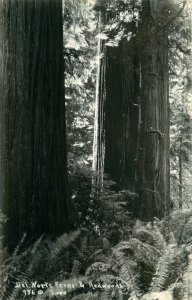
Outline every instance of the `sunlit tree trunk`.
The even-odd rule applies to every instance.
[[[69,228],[70,205],[67,193],[66,133],[65,122],[64,79],[62,0],[33,0],[29,1],[23,0],[0,0],[2,26],[3,68],[3,164],[4,171],[3,194],[3,209],[9,220],[4,228],[5,242],[11,249],[16,245],[25,232],[31,239],[47,233],[56,236]]]
[[[104,129],[103,125],[104,119],[104,111],[105,93],[106,89],[105,84],[105,74],[106,68],[105,57],[106,59],[105,52],[105,47],[100,35],[98,38],[97,61],[97,67],[96,90],[95,112],[94,131],[93,154],[93,169],[97,174],[97,182],[101,187],[103,178],[104,166],[104,150],[105,152],[104,143]],[[105,13],[102,9],[98,13],[99,18],[98,23],[98,31],[99,35],[101,34],[102,27],[105,21]]]

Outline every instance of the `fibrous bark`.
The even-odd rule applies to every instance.
[[[129,41],[122,40],[118,47],[111,47],[105,46],[103,52],[105,55],[105,77],[100,79],[99,89],[104,86],[104,92],[100,94],[100,102],[98,110],[102,109],[102,114],[98,115],[98,124],[100,124],[100,132],[103,132],[104,142],[102,140],[104,150],[101,155],[97,157],[97,168],[103,168],[103,173],[107,173],[117,184],[117,190],[129,189],[127,190],[137,193],[139,197],[131,204],[133,215],[144,220],[151,220],[154,216],[162,217],[169,212],[170,208],[169,167],[169,112],[168,89],[168,30],[166,26],[160,26],[164,17],[164,9],[166,5],[166,1],[155,1],[143,0],[142,7],[141,23],[136,35]],[[104,166],[99,165],[99,160],[104,161]],[[98,138],[98,147],[102,147]]]
[[[143,9],[142,23],[145,31],[141,42],[146,43],[141,52],[141,127],[143,127],[143,132],[140,132],[140,138],[141,142],[140,146],[143,163],[143,172],[138,189],[140,196],[140,210],[139,214],[142,219],[150,219],[154,216],[160,217],[169,212],[170,206],[169,159],[169,121],[168,78],[168,31],[166,27],[159,31],[157,24],[161,19],[163,12],[165,1],[158,2],[154,1],[152,6],[151,1],[144,0],[142,5]]]
[[[138,94],[139,90],[138,85],[138,73],[139,71],[137,58],[133,43],[128,44],[126,41],[122,41],[118,47],[107,47],[106,54],[106,88],[105,111],[105,149],[104,170],[117,184],[117,189],[128,189],[135,192],[136,177],[135,179],[138,137],[138,125],[139,113]]]
[[[25,232],[32,238],[48,233],[54,235],[58,235],[69,228],[70,206],[67,193],[66,133],[65,122],[64,79],[62,0],[0,0],[2,27],[1,28],[3,57],[3,96],[2,100],[3,114],[3,168],[4,174],[3,209],[9,220],[4,228],[5,242],[11,248],[15,246]]]

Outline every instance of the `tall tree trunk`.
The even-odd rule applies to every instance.
[[[129,189],[131,192],[135,191],[136,177],[136,166],[138,139],[139,101],[138,95],[139,93],[139,72],[136,48],[134,48],[134,43],[129,43],[126,41],[122,41],[118,47],[106,47],[106,87],[105,120],[105,149],[104,172],[110,175],[111,179],[117,183],[117,190]]]
[[[97,58],[97,65],[96,92],[95,111],[94,132],[93,155],[93,170],[97,172],[97,177],[96,181],[98,185],[102,186],[102,181],[104,169],[104,129],[103,125],[104,119],[104,112],[105,90],[106,92],[105,85],[105,75],[106,67],[105,59],[106,57],[105,52],[105,48],[104,43],[99,36],[98,43]],[[101,34],[102,27],[105,22],[105,13],[102,9],[99,12],[99,20],[98,24],[99,30],[99,35]]]
[[[66,131],[65,126],[64,77],[62,0],[1,0],[1,10],[3,46],[3,129],[3,160],[4,178],[3,209],[9,220],[4,230],[6,244],[12,249],[18,242],[25,232],[32,238],[45,234],[58,235],[69,228],[70,205],[67,193]]]
[[[140,208],[139,217],[145,220],[150,220],[154,216],[161,217],[170,210],[169,155],[169,112],[168,89],[168,32],[166,27],[158,28],[158,21],[162,19],[163,8],[166,1],[159,2],[151,0],[143,0],[142,17],[142,25],[145,31],[141,40],[144,46],[141,55],[141,121],[143,129],[140,133],[140,137],[141,143],[140,147],[143,161],[143,173],[140,179],[141,186],[139,186],[140,202],[139,206]]]
[[[2,107],[3,91],[2,86],[3,88],[3,78],[2,76],[3,72],[3,68],[2,53],[0,49],[0,141],[3,141],[2,140]],[[2,211],[2,207],[3,189],[3,172],[2,159],[2,155],[3,147],[2,142],[0,142],[0,208]],[[0,30],[0,46],[1,44],[2,36]],[[0,21],[0,25],[1,27],[1,23]],[[1,50],[1,46],[0,48]]]
[[[155,216],[160,217],[169,212],[170,207],[169,168],[169,113],[168,90],[168,35],[166,26],[161,28],[159,26],[166,1],[159,2],[151,0],[143,0],[142,5],[142,22],[136,36],[129,42],[122,40],[118,47],[105,47],[105,77],[99,77],[99,88],[103,90],[103,85],[105,92],[100,94],[100,99],[98,111],[102,111],[98,117],[100,129],[104,134],[104,172],[110,175],[110,178],[117,183],[117,190],[127,189],[132,192],[136,192],[139,196],[133,205],[131,205],[134,216],[146,220],[150,220]],[[97,146],[101,148],[101,142],[97,138]],[[100,168],[99,162],[96,168]]]

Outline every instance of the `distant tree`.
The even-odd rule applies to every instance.
[[[1,24],[3,56],[3,169],[4,173],[3,192],[3,210],[9,220],[4,228],[5,244],[12,250],[26,232],[29,238],[35,238],[43,234],[58,235],[70,228],[70,206],[67,189],[66,127],[65,122],[64,77],[63,44],[63,31],[62,0],[46,0],[30,1],[2,0],[0,4],[1,14]]]

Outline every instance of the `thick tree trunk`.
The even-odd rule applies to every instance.
[[[138,102],[139,84],[139,70],[136,51],[131,43],[129,45],[127,41],[122,41],[118,47],[106,47],[106,92],[105,115],[105,149],[104,172],[110,175],[111,179],[117,183],[117,190],[129,189],[131,191],[135,191],[136,177],[136,161],[137,157],[138,135],[139,106]]]
[[[2,210],[3,188],[3,177],[2,154],[3,149],[2,140],[2,108],[3,92],[3,88],[2,90],[3,84],[3,75],[2,77],[3,71],[3,67],[2,54],[2,50],[0,46],[0,209]],[[1,35],[1,30],[0,32],[0,45],[1,45],[2,36]],[[0,25],[1,27],[1,23],[0,21]]]
[[[4,179],[3,207],[5,214],[9,217],[9,221],[5,227],[5,243],[9,244],[11,248],[15,246],[25,232],[32,238],[45,234],[58,235],[69,228],[70,206],[67,193],[66,133],[65,124],[64,79],[63,42],[62,0],[34,0],[30,1],[20,0],[1,0],[1,14],[2,22],[4,79],[3,90],[3,157]]]
[[[151,0],[143,0],[142,7],[142,23],[136,37],[132,38],[130,42],[121,40],[119,47],[105,47],[106,63],[105,76],[99,78],[99,87],[102,91],[104,86],[105,92],[101,93],[98,111],[103,113],[98,114],[98,118],[104,138],[104,173],[109,174],[110,178],[117,183],[117,190],[127,189],[132,192],[136,192],[139,196],[132,206],[133,215],[144,220],[151,220],[154,216],[162,217],[170,211],[169,164],[169,112],[168,89],[168,35],[166,27],[159,28],[159,21],[161,18],[166,1],[159,2]],[[101,147],[101,143],[98,138],[98,147]],[[100,168],[99,162],[96,168]]]
[[[158,2],[154,1],[152,6],[151,1],[143,0],[143,25],[145,31],[143,42],[144,47],[141,53],[141,125],[144,129],[140,133],[140,138],[141,142],[140,146],[143,163],[143,173],[140,179],[139,193],[140,195],[140,210],[139,215],[141,219],[148,220],[154,216],[161,217],[170,210],[169,155],[169,112],[168,89],[168,37],[167,28],[163,28],[159,30],[157,24],[162,15],[163,9],[164,1]]]

